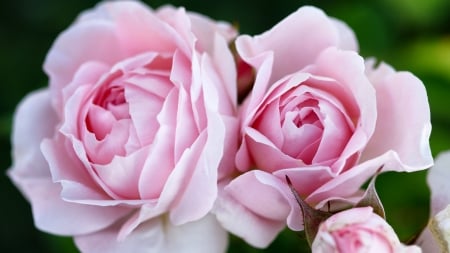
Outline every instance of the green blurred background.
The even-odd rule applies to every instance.
[[[450,149],[450,53],[450,0],[420,0],[328,1],[324,0],[306,1],[291,1],[285,0],[252,2],[239,0],[217,1],[191,1],[173,0],[171,4],[185,7],[190,10],[202,13],[215,19],[224,20],[238,25],[241,33],[258,34],[268,29],[302,5],[314,5],[322,8],[325,12],[346,22],[353,28],[360,42],[360,51],[363,56],[374,56],[389,63],[399,70],[409,70],[421,78],[427,87],[431,107],[433,128],[431,143],[434,155],[443,150]],[[94,6],[98,1],[88,0],[70,1],[48,0],[33,1],[17,0],[15,1],[1,1],[0,6],[0,76],[2,80],[0,88],[0,151],[2,155],[0,166],[3,170],[0,180],[0,219],[0,252],[77,252],[70,238],[61,238],[40,232],[34,228],[29,205],[4,174],[11,163],[10,152],[10,138],[12,115],[16,106],[24,95],[33,90],[46,85],[47,79],[41,69],[43,60],[55,37],[71,23],[80,11]],[[426,171],[415,173],[387,173],[380,176],[377,182],[377,187],[386,209],[388,219],[402,240],[407,240],[417,233],[427,221],[429,200],[429,192],[426,186]],[[232,237],[229,252],[309,252],[304,241],[295,233],[286,229],[268,249],[262,250],[253,249],[237,238]],[[168,3],[165,1],[147,1],[153,8]]]

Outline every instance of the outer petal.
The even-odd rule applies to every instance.
[[[16,181],[20,187],[20,180],[27,178],[46,178],[51,179],[50,172],[47,164],[41,152],[40,147],[41,142],[44,138],[51,137],[55,131],[58,120],[56,115],[50,104],[50,92],[46,89],[36,91],[31,93],[21,101],[15,113],[12,134],[12,154],[14,163],[8,172],[12,175],[19,181]],[[33,169],[28,168],[31,164]]]
[[[449,182],[450,178],[450,151],[446,151],[438,155],[436,159],[436,164],[429,170],[428,175],[428,184],[431,190],[431,212],[432,216],[436,215],[439,212],[445,208],[450,202],[450,186]]]
[[[422,251],[422,252],[431,253],[438,253],[442,252],[438,242],[428,227],[427,226],[416,241],[415,243],[421,247]]]
[[[345,23],[340,20],[334,18],[330,18],[333,22],[339,33],[339,41],[338,48],[345,49],[345,50],[358,51],[358,42],[354,33],[352,29]]]
[[[389,66],[382,63],[376,70],[369,66],[367,73],[376,90],[377,96],[377,107],[378,117],[375,131],[363,154],[362,160],[368,160],[390,150],[397,152],[400,160],[406,165],[405,170],[410,171],[428,168],[433,164],[429,141],[431,131],[430,112],[426,91],[423,83],[409,72],[396,72]]]
[[[227,244],[227,233],[218,223],[214,216],[209,215],[198,221],[189,223],[179,226],[174,226],[164,216],[150,220],[142,224],[127,237],[121,241],[117,240],[117,231],[121,227],[117,224],[97,233],[84,236],[79,236],[75,238],[75,242],[82,252],[91,253],[105,253],[103,252],[116,253],[130,252],[137,253],[158,253],[162,252],[169,253],[220,253],[225,252]]]
[[[49,92],[46,90],[33,93],[22,102],[16,114],[14,131],[13,136],[14,159],[15,163],[8,173],[16,184],[30,201],[33,209],[33,214],[36,225],[40,230],[63,235],[69,235],[93,231],[111,224],[114,220],[128,212],[127,208],[106,208],[75,204],[64,201],[60,196],[61,186],[53,182],[51,178],[49,166],[43,156],[39,147],[43,138],[50,137],[55,128],[57,118],[50,104],[50,99]]]
[[[97,61],[112,65],[115,62],[119,60],[122,56],[118,41],[112,24],[104,20],[93,20],[88,22],[84,22],[71,27],[57,38],[48,54],[44,63],[44,71],[48,74],[50,81],[50,86],[56,92],[56,108],[61,107],[61,97],[60,91],[71,82],[76,72],[81,65],[89,61]]]
[[[431,191],[431,210],[430,217],[435,217],[438,213],[446,208],[450,203],[450,186],[448,182],[450,178],[450,151],[440,153],[436,158],[436,161],[434,166],[428,170],[428,176],[427,180]],[[423,252],[429,252],[434,253],[441,252],[440,246],[438,241],[434,234],[433,234],[428,225],[424,230],[416,242],[422,248]]]
[[[399,158],[396,152],[390,151],[378,157],[357,165],[353,167],[337,177],[327,182],[314,192],[307,198],[307,201],[314,203],[322,202],[328,198],[333,197],[337,198],[341,197],[345,198],[350,197],[371,177],[382,167],[382,171],[405,171],[401,169],[406,167],[406,165],[401,163]]]
[[[318,54],[326,48],[332,46],[337,46],[344,44],[341,39],[342,25],[337,25],[318,8],[307,6],[299,9],[295,12],[284,19],[270,30],[260,35],[254,37],[242,36],[237,39],[237,45],[238,51],[242,58],[246,61],[250,58],[266,51],[274,51],[274,66],[270,84],[284,76],[294,72],[305,67],[314,61]],[[347,41],[348,34],[346,31],[344,40]]]
[[[273,185],[278,183],[278,179],[270,174],[260,171],[250,171],[233,180],[220,194],[213,212],[216,214],[218,219],[226,229],[242,238],[250,244],[256,247],[263,248],[268,246],[276,236],[285,226],[285,220],[289,212],[289,205],[285,198]],[[258,197],[259,196],[264,196],[264,198]]]

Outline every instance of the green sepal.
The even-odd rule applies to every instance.
[[[318,231],[320,224],[331,216],[334,213],[318,210],[312,207],[301,198],[298,193],[293,186],[288,176],[286,174],[286,181],[302,211],[304,228],[305,234],[308,243],[310,247]]]

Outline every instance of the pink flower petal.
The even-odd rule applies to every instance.
[[[149,153],[149,148],[143,148],[126,156],[114,156],[110,163],[102,165],[100,164],[93,164],[93,168],[100,178],[111,191],[125,199],[140,199],[138,188],[138,184],[145,159]]]
[[[436,158],[436,163],[428,172],[427,181],[431,191],[431,217],[432,217],[442,210],[444,210],[447,205],[450,204],[450,186],[447,181],[450,179],[450,151],[439,153],[439,155]]]
[[[232,187],[228,189],[232,191],[226,190],[221,191],[215,206],[213,210],[222,226],[230,232],[238,236],[254,247],[263,248],[267,247],[275,238],[280,231],[285,227],[285,220],[280,220],[272,219],[260,215],[254,212],[254,207],[245,205],[248,203],[243,203],[234,197],[248,198],[251,202],[251,194],[246,194],[250,190],[258,195],[268,193],[272,196],[276,195],[274,189],[269,186],[262,185],[256,189],[262,190],[266,189],[267,191],[260,192],[253,188],[246,186],[243,192],[241,187],[245,187],[238,182],[236,184],[241,186],[237,188]],[[259,202],[258,207],[264,206],[269,208],[272,210],[277,208],[277,213],[284,209],[282,203],[276,200],[279,198],[268,198],[266,202]],[[264,212],[264,208],[257,208],[259,212]],[[257,180],[251,185],[258,185]],[[237,194],[236,193],[239,189],[241,189],[241,193]],[[249,174],[248,179],[252,178],[253,176]],[[247,197],[240,195],[242,194],[246,195]],[[236,180],[241,181],[241,179]]]
[[[191,51],[187,48],[189,44],[184,41],[179,32],[175,30],[167,23],[158,18],[157,14],[145,5],[139,2],[127,1],[112,4],[111,3],[104,5],[116,27],[117,36],[120,41],[120,45],[127,55],[134,55],[138,53],[149,51],[164,52],[173,52],[176,48],[181,49],[186,53]],[[174,15],[172,19],[182,19],[185,23],[190,21],[183,15]]]
[[[287,74],[295,72],[314,62],[315,58],[326,48],[332,46],[339,46],[343,40],[348,41],[340,38],[342,29],[329,19],[321,10],[314,7],[307,6],[299,9],[281,21],[270,30],[262,34],[252,38],[248,37],[239,37],[237,43],[239,46],[238,51],[245,61],[249,58],[267,51],[274,51],[274,62],[270,84]],[[247,44],[245,47],[241,44]],[[346,38],[349,36],[345,33]],[[298,57],[291,57],[294,55]]]
[[[90,61],[98,61],[110,66],[119,59],[123,57],[114,29],[112,24],[104,20],[91,20],[88,22],[84,22],[76,24],[60,35],[47,55],[44,65],[44,69],[49,76],[50,80],[50,87],[59,92],[72,81],[72,78],[81,65]],[[61,107],[61,94],[56,94],[56,105]]]
[[[284,153],[269,140],[263,135],[259,132],[252,128],[246,128],[246,135],[244,138],[243,142],[246,142],[247,150],[248,153],[259,170],[260,169],[265,171],[272,172],[284,168],[297,167],[305,164],[303,162]],[[240,155],[239,152],[246,152],[242,149],[238,150],[238,155]],[[248,168],[240,168],[243,169],[250,169]],[[240,158],[238,156],[236,159]]]
[[[177,106],[178,100],[178,92],[174,88],[168,95],[164,102],[163,106],[157,117],[157,120],[160,126],[159,130],[156,134],[148,157],[141,174],[139,185],[139,190],[141,198],[146,199],[151,199],[158,198],[165,184],[167,178],[173,169],[176,163],[174,155],[174,144]],[[164,157],[163,161],[160,157]],[[155,177],[159,180],[154,180]]]
[[[168,221],[164,216],[147,221],[140,226],[128,236],[122,240],[118,240],[117,236],[118,224],[96,233],[83,236],[77,236],[75,239],[76,244],[82,252],[91,253],[101,253],[105,252],[116,253],[130,252],[137,253],[162,252],[173,253],[220,253],[225,252],[228,241],[226,231],[221,227],[213,216],[209,215],[200,220],[179,226],[175,226]]]
[[[424,169],[432,166],[433,160],[429,144],[429,139],[431,131],[430,112],[426,91],[422,82],[410,73],[406,72],[396,72],[391,68],[385,64],[381,64],[377,69],[373,69],[369,65],[368,74],[376,90],[378,101],[377,108],[378,114],[378,118],[375,132],[363,154],[362,160],[366,160],[375,157],[389,150],[393,150],[398,153],[399,158],[406,166],[403,170],[410,171]]]
[[[40,145],[43,139],[51,137],[56,127],[58,119],[56,114],[50,104],[50,95],[48,89],[36,91],[25,97],[18,106],[14,116],[12,136],[12,148],[13,164],[8,173],[13,173],[18,181],[16,183],[20,184],[20,178],[34,177],[39,178],[51,178],[47,163],[44,158],[40,149]],[[33,165],[34,169],[28,169],[29,165]]]

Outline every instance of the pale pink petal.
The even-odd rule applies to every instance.
[[[407,171],[411,171],[428,168],[433,165],[433,160],[429,144],[429,139],[431,131],[430,112],[426,91],[422,82],[410,73],[406,72],[395,72],[388,66],[382,63],[377,69],[368,69],[368,74],[376,90],[378,103],[377,105],[378,117],[375,132],[367,146],[363,154],[362,159],[367,160],[377,156],[389,150],[393,150],[398,153],[399,158],[407,167],[403,168]]]
[[[320,76],[332,77],[342,88],[348,95],[341,97],[340,101],[344,106],[349,117],[354,119],[355,129],[340,157],[344,159],[357,155],[364,149],[370,137],[373,134],[377,120],[376,96],[374,88],[365,75],[365,67],[363,59],[356,52],[340,50],[336,48],[328,48],[321,53],[314,65],[304,70]],[[341,159],[338,162],[339,166],[333,166],[337,173],[343,170],[346,162]],[[351,165],[347,162],[347,167]]]
[[[69,84],[68,82],[62,90],[63,97],[63,101],[58,101],[61,102],[66,103],[75,92],[81,86],[88,86],[93,87],[110,69],[110,65],[100,62],[93,61],[89,61],[84,63],[78,68],[74,74],[73,78]],[[61,104],[58,108],[58,104],[54,104],[55,110],[57,110],[58,114],[63,115],[64,108]],[[61,94],[56,94],[57,97]],[[56,95],[53,92],[52,95]],[[60,92],[59,90],[56,92]]]
[[[358,51],[358,42],[356,38],[355,34],[351,28],[345,23],[341,20],[330,17],[331,20],[334,24],[339,34],[339,42],[337,46],[339,48],[347,50]]]
[[[269,173],[257,170],[253,170],[241,175],[232,181],[225,187],[225,191],[238,201],[250,211],[263,218],[274,220],[283,220],[287,215],[289,211],[289,207],[287,202],[283,195],[273,186],[284,182]],[[262,198],[255,198],[256,194],[264,197]]]
[[[131,212],[129,208],[116,206],[110,207],[86,205],[72,203],[62,200],[60,193],[62,189],[60,185],[48,179],[31,178],[29,179],[21,179],[21,184],[25,192],[27,192],[32,206],[34,220],[36,225],[40,230],[60,235],[72,235],[88,233],[107,227],[117,220]]]
[[[235,198],[234,194],[228,192],[228,190],[222,190],[220,193],[213,210],[222,226],[230,232],[238,236],[254,247],[263,248],[267,247],[275,238],[278,234],[285,226],[286,220],[275,220],[263,217],[254,212]],[[245,189],[242,193],[246,193],[249,189]],[[268,199],[268,203],[274,200],[272,199]],[[259,195],[264,193],[257,192],[258,196]],[[271,192],[274,193],[272,188]],[[271,207],[272,209],[276,207]]]
[[[222,116],[222,120],[225,125],[225,133],[223,149],[224,149],[221,162],[220,162],[218,174],[218,180],[225,179],[223,178],[230,177],[234,173],[236,169],[235,162],[236,151],[238,147],[238,141],[239,123],[237,118],[233,116]]]
[[[435,215],[446,207],[450,202],[450,186],[449,182],[450,178],[450,151],[439,153],[439,155],[436,158],[436,162],[434,166],[428,170],[428,174],[427,181],[431,191],[431,216]]]
[[[438,253],[442,252],[442,250],[438,242],[435,237],[431,231],[427,226],[422,232],[419,237],[415,242],[415,244],[419,245],[422,250],[422,252],[427,253]]]
[[[281,148],[285,140],[285,136],[284,138],[283,132],[279,131],[281,127],[280,108],[280,101],[273,101],[273,102],[263,105],[260,112],[261,114],[257,117],[252,125],[252,127],[258,130],[258,131],[272,142],[275,147]]]
[[[200,14],[199,13],[187,12],[183,9],[175,9],[171,6],[165,6],[158,8],[157,15],[163,20],[171,24],[178,32],[183,33],[187,30],[192,31],[192,33],[195,37],[197,45],[196,49],[201,52],[205,51],[211,54],[214,50],[214,34],[217,33],[228,42],[232,40],[237,34],[236,30],[228,23],[212,20],[208,17]],[[189,20],[186,20],[179,18],[174,19],[174,16],[182,14],[188,16]],[[191,37],[185,35],[187,41],[192,41]]]
[[[282,147],[283,152],[289,155],[294,158],[302,159],[302,161],[306,163],[310,163],[313,156],[317,149],[323,130],[320,128],[311,124],[304,125],[299,128],[293,123],[289,116],[289,113],[286,114],[287,117],[281,129],[285,139],[284,143]],[[303,159],[308,156],[307,160]],[[308,150],[311,148],[311,151]]]
[[[203,54],[201,60],[201,78],[203,85],[205,104],[206,107],[217,111],[225,115],[236,115],[236,103],[237,99],[236,86],[236,74],[234,68],[234,62],[230,53],[226,50],[224,50],[227,46],[223,40],[219,37],[216,37],[217,42],[217,46],[223,50],[228,52],[227,54],[223,53],[224,59],[220,59],[220,63],[211,61],[213,60],[209,55]],[[218,69],[232,76],[225,76],[222,74],[218,73]],[[217,69],[216,65],[221,65],[222,68]],[[206,84],[215,84],[213,85],[204,85]]]
[[[362,185],[369,179],[381,168],[383,169],[379,172],[388,171],[403,171],[404,166],[398,156],[396,152],[388,151],[382,155],[357,165],[346,171],[323,185],[310,195],[307,199],[307,201],[319,203],[319,202],[330,197],[351,197],[359,188]]]
[[[304,70],[320,76],[330,77],[341,85],[347,94],[347,95],[340,100],[347,110],[347,113],[351,115],[359,115],[359,121],[354,123],[368,136],[372,136],[375,126],[377,113],[376,112],[376,99],[375,90],[365,74],[365,66],[363,58],[356,53],[357,52],[340,50],[336,48],[328,48],[321,53],[316,62],[316,64]],[[356,112],[353,110],[360,110]]]
[[[110,163],[102,165],[100,164],[93,164],[92,166],[99,177],[111,191],[125,199],[139,199],[138,183],[140,179],[141,172],[144,165],[144,162],[149,152],[149,148],[143,148],[125,156],[114,156]]]
[[[191,51],[189,48],[190,44],[186,43],[179,33],[167,23],[162,21],[150,8],[140,2],[130,1],[124,1],[116,3],[107,3],[104,5],[111,17],[116,27],[116,31],[121,47],[129,56],[148,51],[163,52],[172,52],[177,49],[181,49],[186,54]],[[180,19],[189,22],[185,15],[173,15],[174,19]]]
[[[88,233],[108,226],[116,220],[130,212],[129,208],[114,206],[118,203],[109,203],[110,207],[103,204],[95,205],[72,203],[66,201],[77,202],[83,202],[87,199],[96,200],[100,203],[104,200],[110,199],[93,181],[82,163],[78,159],[76,155],[64,146],[64,141],[58,141],[47,140],[42,143],[42,151],[49,163],[46,168],[52,171],[52,176],[55,182],[49,180],[41,180],[38,178],[31,178],[27,180],[27,186],[28,190],[32,195],[31,200],[33,208],[33,213],[36,217],[36,224],[41,229],[53,233],[68,235],[83,233]],[[76,219],[78,223],[72,223],[68,221]],[[87,194],[81,196],[81,192]],[[60,185],[56,182],[62,182]],[[67,201],[62,199],[68,198]]]
[[[346,117],[342,115],[346,112],[340,111],[332,105],[326,100],[320,100],[318,105],[323,116],[322,122],[323,126],[323,133],[322,137],[321,142],[312,162],[314,164],[319,164],[326,161],[333,160],[337,159],[341,154],[347,143],[352,134],[351,127],[347,124]]]
[[[123,119],[113,123],[111,131],[104,139],[99,140],[97,136],[93,133],[88,130],[86,125],[84,125],[85,129],[80,129],[83,135],[81,140],[83,141],[84,147],[89,158],[91,162],[99,164],[106,164],[110,162],[116,155],[125,156],[126,152],[125,145],[129,139],[130,135],[130,119]]]
[[[307,6],[299,9],[281,21],[270,30],[262,34],[252,38],[248,37],[239,37],[237,43],[240,44],[244,43],[248,45],[238,47],[238,51],[245,61],[249,58],[267,51],[274,51],[274,59],[273,70],[270,83],[272,83],[283,76],[297,71],[312,63],[319,54],[326,48],[332,46],[338,46],[342,44],[340,36],[341,29],[336,26],[321,10],[314,7]]]
[[[188,92],[182,88],[178,92],[178,105],[176,117],[176,121],[179,122],[176,126],[175,133],[174,156],[175,160],[178,160],[181,155],[185,150],[191,146],[199,134],[199,130],[194,120],[193,113],[190,100],[191,99]]]
[[[127,101],[129,104],[130,109],[129,113],[132,120],[132,125],[134,128],[139,141],[138,145],[141,146],[150,144],[154,139],[155,135],[160,127],[156,119],[157,115],[160,111],[163,102],[162,99],[155,96],[151,94],[142,94],[142,91],[140,92],[133,91],[132,89],[128,88],[125,92],[127,97]]]
[[[47,163],[44,158],[40,149],[40,145],[43,139],[51,137],[56,129],[58,118],[50,103],[50,92],[46,89],[36,91],[25,97],[17,107],[14,117],[12,133],[12,152],[13,164],[8,173],[13,173],[20,184],[20,178],[23,177],[51,178]],[[34,169],[28,167],[32,165]]]
[[[50,80],[50,87],[59,92],[71,82],[76,72],[82,64],[91,61],[98,61],[111,66],[117,61],[123,57],[115,31],[114,27],[111,23],[104,20],[91,20],[88,22],[84,22],[74,25],[60,35],[53,45],[46,58],[44,65],[44,69],[49,76]],[[55,94],[57,96],[57,106],[61,106],[60,99],[61,94]]]
[[[252,65],[256,69],[257,73],[252,89],[240,108],[241,125],[244,126],[251,124],[251,123],[254,118],[260,104],[263,100],[265,96],[267,91],[272,83],[268,83],[272,72],[273,60],[273,52],[267,52],[248,59],[248,63]],[[236,40],[236,47],[238,51],[247,49],[240,49],[240,46],[244,48],[249,46],[245,42],[246,39],[251,39],[250,37],[244,35],[244,37],[241,37]],[[242,41],[242,43],[238,42]],[[240,40],[238,39],[243,38]]]
[[[178,91],[174,88],[168,95],[164,102],[163,106],[157,117],[157,120],[160,125],[159,129],[155,136],[150,152],[141,174],[139,185],[139,190],[141,198],[146,199],[151,199],[158,198],[163,188],[167,178],[171,172],[175,165],[174,154],[174,144],[176,120],[176,114],[178,99]],[[164,160],[160,158],[164,156]],[[159,180],[154,180],[156,178]]]
[[[171,220],[176,224],[178,224],[197,219],[201,217],[210,211],[217,196],[218,168],[224,154],[224,145],[228,144],[225,126],[219,114],[208,112],[208,125],[207,132],[201,133],[196,141],[191,148],[192,155],[198,157],[197,165],[191,162],[188,166],[195,166],[195,169],[185,190],[182,197],[171,212]],[[204,142],[202,139],[206,133],[207,138]],[[192,206],[197,207],[193,211]]]
[[[47,166],[51,172],[51,175],[54,182],[68,181],[79,182],[84,187],[92,189],[92,191],[103,196],[103,199],[109,199],[108,195],[102,191],[91,177],[89,173],[89,168],[82,162],[74,151],[71,145],[70,140],[61,135],[57,135],[52,139],[47,139],[42,142],[41,149],[45,158],[47,161]]]
[[[235,64],[230,50],[228,50],[228,45],[224,38],[216,34],[214,36],[214,50],[210,55],[206,55],[202,62],[202,66],[204,78],[210,79],[216,84],[215,87],[218,91],[222,99],[218,100],[219,104],[219,109],[223,114],[234,115],[236,110],[235,106],[237,103],[237,83],[236,85],[237,76]],[[209,86],[205,86],[206,89]]]
[[[244,138],[243,142],[247,142],[246,143],[247,150],[239,149],[238,154],[237,159],[241,156],[238,155],[243,155],[246,153],[239,154],[241,152],[248,152],[248,154],[252,159],[254,164],[260,169],[270,172],[283,168],[297,167],[303,165],[303,162],[284,153],[269,140],[263,135],[259,132],[252,128],[246,128],[246,134]],[[240,162],[237,160],[236,162],[239,167]],[[250,168],[240,168],[241,170]]]
[[[284,181],[287,175],[291,181],[294,188],[296,189],[300,196],[304,198],[309,195],[313,192],[320,186],[324,184],[333,178],[333,174],[330,168],[326,166],[306,166],[308,167],[288,168],[279,170],[273,173],[276,176],[281,180]],[[290,208],[298,208],[298,204],[295,205]],[[312,205],[317,203],[311,203]]]
[[[200,220],[179,226],[175,226],[168,221],[165,217],[155,218],[144,223],[129,235],[121,240],[117,239],[117,232],[120,228],[118,224],[96,233],[83,236],[77,236],[75,239],[76,244],[82,252],[91,253],[105,253],[103,252],[116,253],[130,252],[137,253],[156,253],[160,252],[171,253],[221,253],[225,252],[227,246],[228,240],[226,232],[212,215],[209,215]]]

